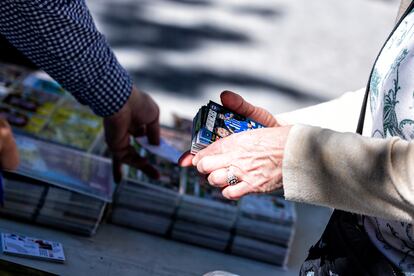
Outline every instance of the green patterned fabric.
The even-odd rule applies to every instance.
[[[386,44],[375,65],[370,82],[370,102],[373,121],[373,126],[372,137],[383,138],[397,136],[406,140],[410,140],[414,138],[414,25],[414,14],[412,10],[404,19]],[[403,271],[409,273],[414,271],[414,234],[413,225],[408,223],[386,220],[370,217],[363,217],[364,226],[371,240],[378,249],[391,261]]]

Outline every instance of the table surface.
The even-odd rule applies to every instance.
[[[317,240],[326,223],[330,213],[329,209],[307,205],[297,204],[298,220],[296,231],[289,262],[288,270],[283,270],[275,266],[191,245],[185,244],[111,224],[103,223],[95,236],[88,238],[40,226],[4,219],[0,219],[0,231],[18,233],[34,237],[63,243],[67,262],[61,264],[0,254],[0,258],[61,275],[74,275],[78,276],[87,275],[98,275],[102,276],[109,275],[154,275],[171,276],[202,275],[207,272],[217,270],[225,270],[241,275],[297,275],[300,265],[306,254],[308,247]]]

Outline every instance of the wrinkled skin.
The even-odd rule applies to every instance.
[[[223,106],[237,113],[250,118],[262,124],[267,126],[267,128],[253,130],[235,134],[219,140],[199,152],[194,156],[188,153],[184,154],[179,161],[182,166],[196,166],[200,173],[208,175],[208,180],[211,185],[221,188],[224,197],[234,200],[251,193],[267,193],[282,188],[282,165],[284,153],[284,149],[291,126],[281,126],[271,114],[262,108],[256,107],[246,101],[238,95],[232,92],[226,91],[221,94],[221,99]],[[239,180],[237,184],[229,186],[227,183],[228,169],[229,167]]]

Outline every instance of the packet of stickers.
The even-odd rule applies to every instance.
[[[232,134],[254,129],[263,128],[264,126],[259,123],[252,120],[241,115],[237,114],[214,102],[210,101],[206,106],[201,107],[193,120],[191,154],[195,154],[217,140],[228,136]]]

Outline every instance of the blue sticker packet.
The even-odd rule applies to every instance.
[[[202,107],[197,114],[193,121],[192,145],[191,152],[194,154],[201,150],[210,144],[220,139],[235,133],[257,129],[265,127],[263,125],[251,119],[235,113],[212,101],[210,101],[207,105]]]

